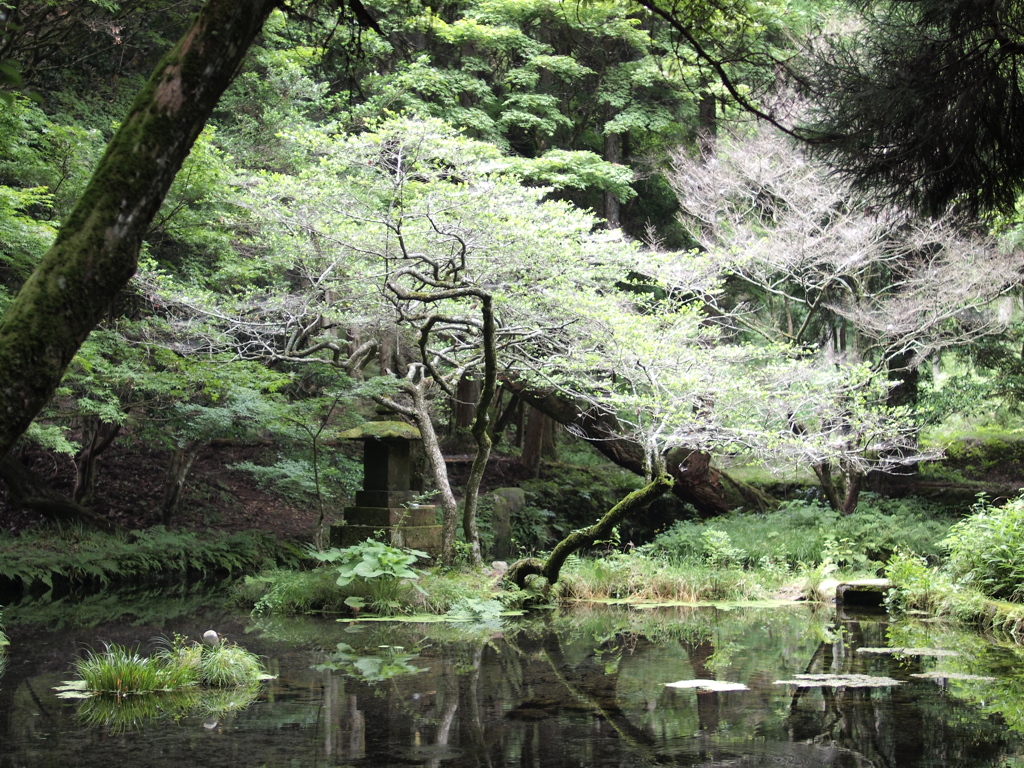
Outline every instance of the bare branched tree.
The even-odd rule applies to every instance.
[[[784,399],[795,440],[780,440],[778,454],[800,457],[816,471],[825,494],[835,508],[852,511],[865,474],[870,470],[893,471],[931,456],[917,449],[915,424],[908,411],[892,408],[899,383],[916,381],[915,368],[948,348],[962,346],[1004,330],[1005,324],[995,306],[998,299],[1017,290],[1024,271],[1024,254],[1000,246],[998,240],[950,216],[925,220],[893,207],[872,206],[824,167],[807,159],[789,139],[762,129],[721,137],[714,152],[698,156],[681,152],[675,155],[670,179],[681,204],[682,219],[727,276],[727,290],[705,295],[725,332],[738,338],[751,337],[789,348],[791,356],[818,359],[820,366],[850,372],[849,381],[831,388],[807,390],[813,399],[830,390],[833,401],[799,405]],[[804,387],[794,370],[791,392]]]
[[[721,139],[718,154],[699,157],[680,152],[674,156],[671,178],[686,222],[702,244],[733,277],[735,303],[722,307],[735,325],[772,341],[820,347],[827,343],[855,358],[886,362],[902,355],[912,366],[945,348],[967,344],[1002,327],[992,302],[1017,288],[1024,270],[1024,255],[1002,248],[996,240],[950,216],[932,220],[919,219],[898,208],[870,206],[823,165],[809,161],[791,141],[765,129]]]

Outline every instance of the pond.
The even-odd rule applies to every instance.
[[[330,618],[254,619],[200,597],[132,604],[120,598],[98,597],[80,604],[9,608],[4,614],[13,645],[0,684],[0,766],[336,766],[525,767],[670,765],[691,766],[1002,766],[1023,759],[1024,695],[1020,650],[927,622],[889,623],[883,613],[836,617],[834,610],[802,606],[743,608],[585,606],[510,619],[442,624],[339,622]],[[166,699],[147,709],[98,716],[83,709],[84,702],[56,698],[53,688],[70,677],[75,654],[113,642],[148,649],[153,638],[178,633],[197,638],[211,626],[264,659],[275,676],[253,700],[177,705]]]

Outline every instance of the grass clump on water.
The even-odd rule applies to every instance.
[[[180,691],[197,686],[220,688],[235,686],[252,686],[269,677],[258,656],[220,637],[210,644],[193,643],[180,636],[176,637],[153,656],[143,656],[139,650],[113,644],[101,652],[90,651],[75,662],[75,670],[79,680],[67,684],[64,689],[80,692],[85,695],[112,695],[118,697],[164,692]]]
[[[94,694],[109,694],[120,696],[176,690],[198,684],[195,670],[188,665],[168,664],[156,656],[150,657],[142,656],[139,650],[111,644],[102,652],[89,651],[85,657],[75,662],[76,673],[84,685],[85,690]]]

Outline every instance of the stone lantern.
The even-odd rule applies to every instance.
[[[419,431],[408,423],[397,421],[372,421],[341,433],[339,438],[362,440],[364,447],[363,456],[364,476],[363,489],[356,493],[354,506],[344,508],[344,524],[331,526],[330,539],[331,546],[348,547],[370,538],[380,540],[393,546],[422,550],[433,556],[439,555],[441,546],[441,526],[435,523],[435,505],[419,505],[414,499],[411,451],[413,442],[421,439]]]

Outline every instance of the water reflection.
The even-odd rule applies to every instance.
[[[327,620],[251,621],[243,617],[173,619],[160,626],[101,625],[95,628],[54,631],[38,625],[11,626],[14,651],[7,674],[0,682],[0,765],[162,765],[261,766],[324,765],[512,768],[622,765],[993,766],[1019,759],[1020,736],[992,701],[1019,712],[1016,650],[929,625],[890,627],[881,616],[841,620],[805,609],[643,611],[594,607],[561,614],[529,617],[503,626],[350,625]],[[277,676],[250,706],[213,718],[191,713],[169,720],[150,720],[127,732],[81,723],[72,704],[54,698],[49,688],[67,675],[75,649],[102,641],[129,643],[164,632],[188,633],[215,622],[265,658]],[[802,674],[889,676],[899,685],[871,688],[776,684]],[[746,691],[703,691],[665,687],[668,682],[695,678],[744,683]],[[885,654],[884,647],[955,650],[958,655]]]

